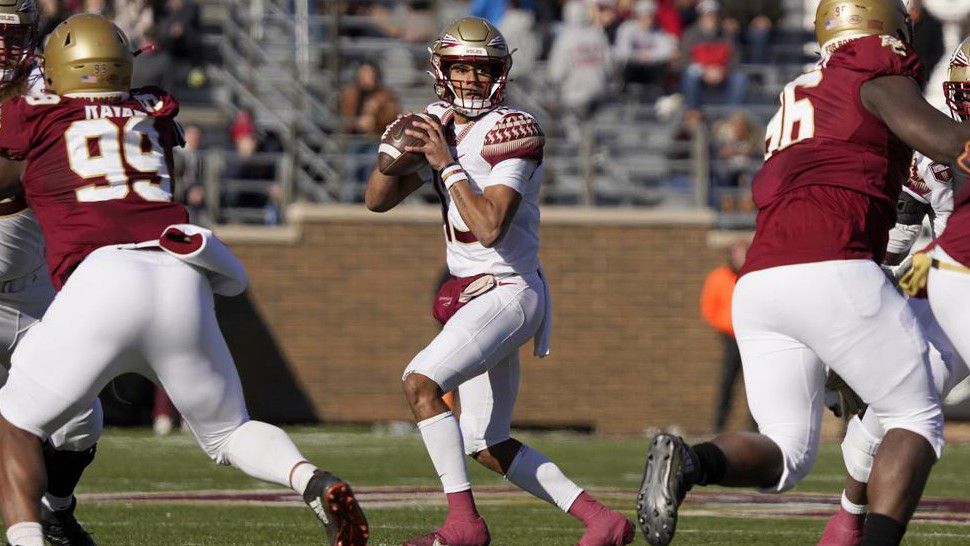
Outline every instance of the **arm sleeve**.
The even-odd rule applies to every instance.
[[[904,255],[909,253],[919,236],[922,230],[922,224],[908,225],[898,223],[889,231],[889,240],[887,246],[887,251],[891,253]]]
[[[534,160],[518,158],[512,158],[500,162],[493,167],[486,182],[480,184],[483,189],[491,186],[500,185],[505,185],[515,190],[520,194],[524,194],[529,190],[528,185],[532,179],[533,174],[538,167],[538,163]]]

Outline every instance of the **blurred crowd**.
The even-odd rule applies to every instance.
[[[797,60],[815,37],[810,22],[795,35],[793,47],[777,48],[779,39],[793,40],[779,31],[785,14],[783,0],[473,0],[460,4],[462,11],[446,14],[445,19],[469,14],[486,18],[502,31],[515,53],[511,77],[520,88],[546,100],[567,128],[580,126],[604,104],[619,101],[655,102],[659,113],[681,121],[674,142],[689,141],[700,127],[710,135],[711,177],[710,205],[721,210],[747,212],[752,208],[746,189],[762,158],[763,120],[753,118],[743,108],[748,104],[773,102],[775,97],[751,96],[751,68],[791,60],[778,55],[795,50]],[[433,40],[437,31],[432,2],[410,0],[349,0],[335,5],[342,17],[367,23],[343,25],[347,37],[383,37],[417,45]],[[381,84],[380,71],[389,64],[365,59],[339,97],[344,130],[361,143],[354,150],[369,153],[366,136],[377,139],[385,121],[399,112],[401,102],[394,89]],[[941,22],[924,9],[920,0],[908,2],[918,31],[915,47],[927,66],[933,66],[944,57]],[[804,12],[814,14],[818,0],[805,0]],[[353,169],[359,182],[368,169],[357,164]],[[427,61],[416,55],[413,68],[418,73]],[[354,191],[345,198],[360,197]]]

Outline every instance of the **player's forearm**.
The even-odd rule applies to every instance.
[[[466,180],[455,184],[450,188],[449,193],[462,219],[471,232],[482,245],[488,248],[492,247],[500,242],[508,227],[504,221],[504,212],[494,203],[486,197],[473,191],[470,185]]]
[[[365,204],[368,209],[374,212],[385,212],[392,209],[420,186],[422,182],[418,175],[392,176],[384,175],[375,167],[369,178],[367,187],[365,191]]]

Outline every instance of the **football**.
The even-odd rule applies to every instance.
[[[413,173],[426,163],[426,159],[423,154],[405,151],[406,146],[420,145],[421,141],[405,133],[406,129],[411,128],[416,121],[422,120],[422,115],[430,118],[434,121],[440,123],[437,117],[432,114],[407,114],[398,118],[387,127],[381,138],[378,153],[378,168],[382,174],[390,176],[398,176]]]

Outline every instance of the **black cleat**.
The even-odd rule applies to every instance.
[[[672,541],[676,529],[678,509],[691,485],[687,476],[689,470],[685,467],[696,468],[696,464],[688,447],[682,438],[666,433],[654,435],[651,441],[636,507],[638,523],[648,543],[654,546],[665,546]]]
[[[42,505],[41,516],[41,521],[44,537],[52,546],[98,546],[90,535],[75,518],[74,513],[77,503],[75,498],[67,510],[52,511]]]
[[[326,471],[316,470],[303,495],[304,500],[325,527],[329,546],[366,546],[369,538],[369,528],[365,515],[358,504],[350,487],[347,483]]]

